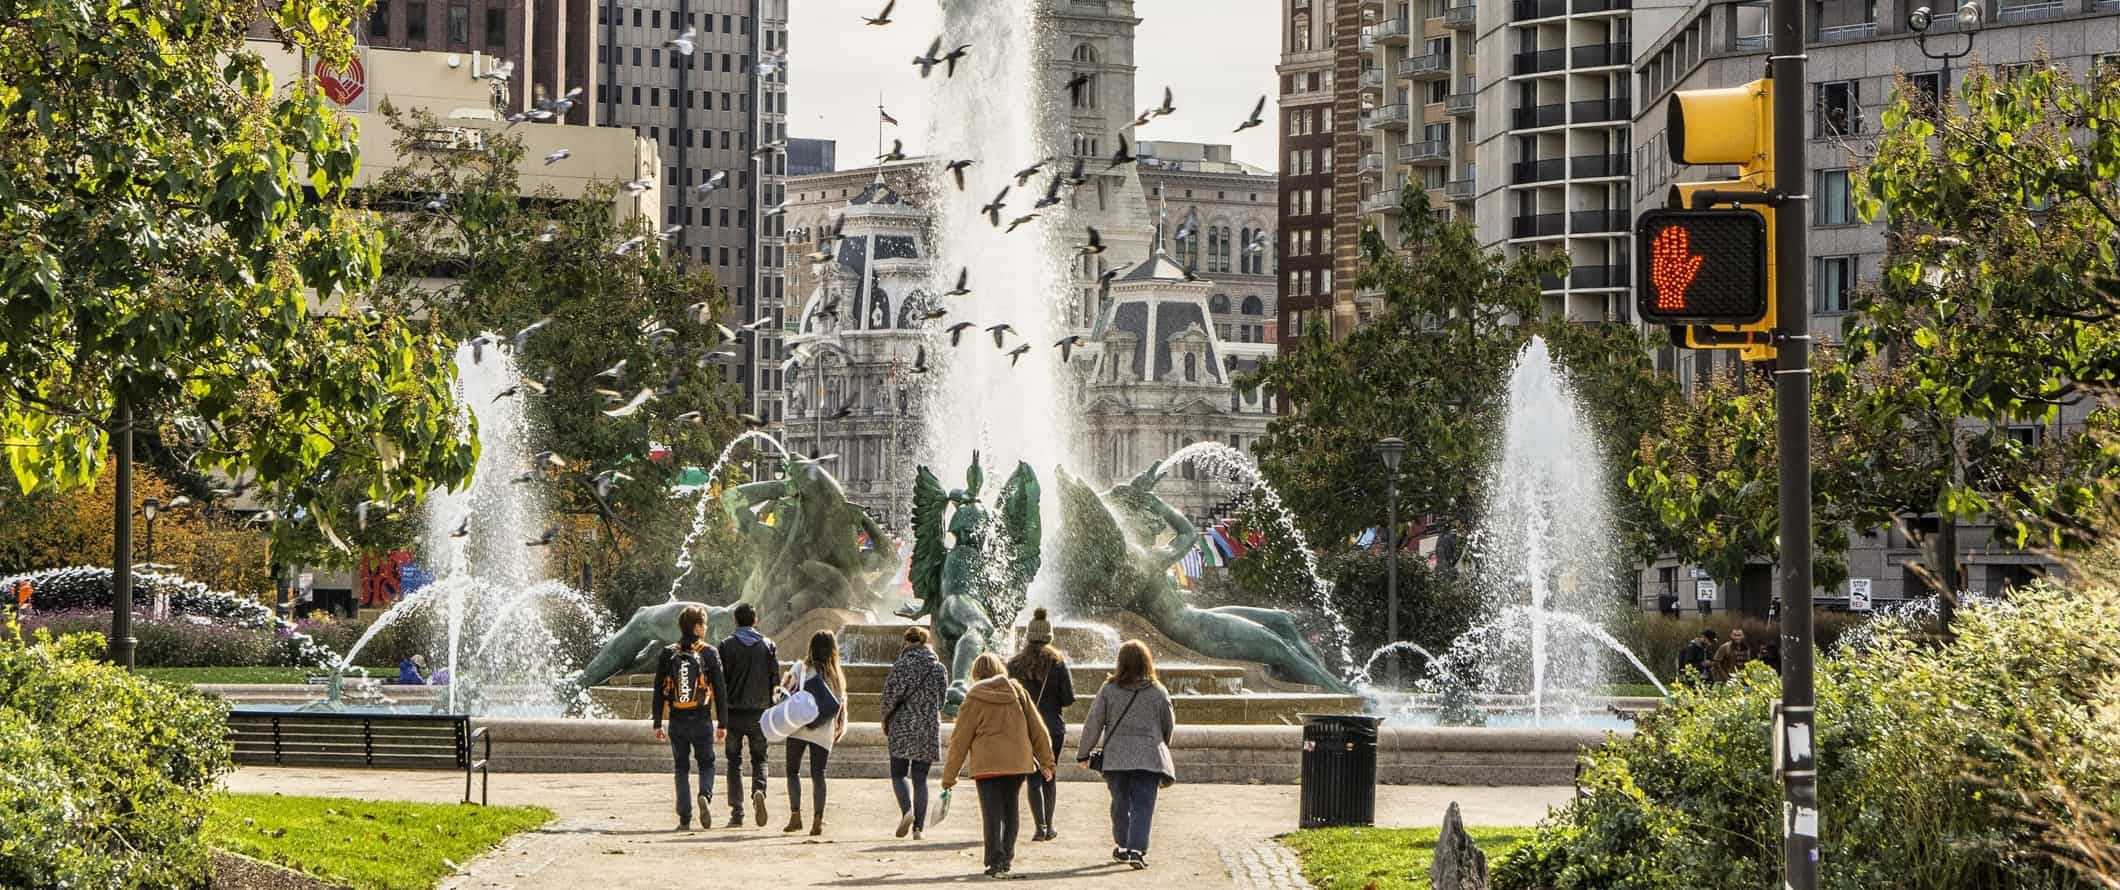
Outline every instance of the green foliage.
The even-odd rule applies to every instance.
[[[86,486],[103,471],[109,424],[123,404],[143,427],[163,430],[194,466],[258,478],[281,513],[326,527],[351,528],[358,499],[397,502],[464,479],[473,465],[473,448],[462,442],[450,396],[451,373],[431,335],[399,320],[344,309],[368,290],[378,272],[378,241],[363,217],[343,205],[357,165],[357,134],[310,85],[276,91],[262,60],[242,46],[248,23],[262,19],[286,42],[321,58],[341,60],[350,52],[351,24],[366,5],[358,0],[294,0],[265,7],[241,0],[116,5],[29,0],[11,5],[0,48],[0,239],[0,381],[0,440],[19,488]],[[326,482],[346,475],[364,480],[360,498],[326,497]]]
[[[0,887],[190,887],[204,877],[207,848],[198,835],[216,779],[229,768],[230,753],[223,724],[224,705],[189,690],[152,682],[98,661],[105,644],[99,635],[24,638],[12,624],[0,628],[0,750],[8,753],[0,759]]]
[[[1755,643],[1780,639],[1778,624],[1722,610],[1707,616],[1690,614],[1675,618],[1659,613],[1636,609],[1628,611],[1623,623],[1610,626],[1610,632],[1623,646],[1635,654],[1667,685],[1675,679],[1678,655],[1689,641],[1698,636],[1703,627],[1716,630],[1718,643],[1728,641],[1732,628],[1744,628],[1748,641]],[[1831,651],[1848,631],[1870,620],[1869,614],[1820,611],[1814,613],[1814,638],[1822,651]],[[1615,694],[1656,696],[1655,689],[1645,686]],[[1631,667],[1613,671],[1611,676],[1633,679],[1639,676]]]
[[[2109,813],[2120,800],[2103,758],[2018,758],[2029,726],[2062,743],[2048,750],[2073,751],[2093,738],[2111,744],[2110,717],[2119,701],[2120,669],[2109,655],[2120,643],[2120,596],[2107,586],[2079,592],[2043,585],[2019,592],[2011,604],[1984,603],[1958,612],[1955,645],[1925,648],[1890,626],[1820,661],[1817,720],[1823,883],[1843,888],[2040,890],[2089,887],[2048,856],[2034,812],[2053,822],[2067,796],[2092,794]],[[1583,755],[1582,798],[1557,813],[1495,871],[1499,890],[1768,886],[1779,880],[1781,789],[1771,775],[1768,724],[1780,687],[1773,673],[1756,664],[1738,681],[1703,692],[1680,690],[1660,710],[1641,719],[1632,738],[1614,738]]]
[[[1298,854],[1303,866],[1303,877],[1319,890],[1431,890],[1429,875],[1439,831],[1433,828],[1331,828],[1302,831],[1283,836],[1280,840]],[[1491,862],[1516,846],[1530,833],[1528,828],[1467,827],[1467,832]]]
[[[552,819],[552,812],[540,807],[476,806],[251,794],[223,794],[215,797],[203,835],[216,847],[289,867],[332,883],[349,885],[359,890],[425,890],[513,835],[540,827]]]

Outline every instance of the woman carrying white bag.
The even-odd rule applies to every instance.
[[[839,663],[836,637],[829,631],[819,631],[811,638],[807,656],[790,671],[781,685],[788,696],[763,715],[761,726],[770,741],[786,740],[787,760],[786,773],[790,799],[790,820],[783,832],[793,833],[803,830],[800,771],[805,754],[809,756],[814,802],[809,834],[822,835],[826,790],[825,777],[830,751],[846,731],[845,682]]]

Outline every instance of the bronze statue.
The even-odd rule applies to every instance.
[[[1305,641],[1291,614],[1281,610],[1238,606],[1200,609],[1188,604],[1170,576],[1169,569],[1199,542],[1199,533],[1189,520],[1153,493],[1163,474],[1159,461],[1130,482],[1117,485],[1101,496],[1090,486],[1059,469],[1065,524],[1059,563],[1061,596],[1072,612],[1085,615],[1127,610],[1143,617],[1173,641],[1207,657],[1263,663],[1277,678],[1313,685],[1338,694],[1352,692],[1351,685],[1328,669],[1322,656]],[[1167,545],[1155,543],[1165,530],[1175,535]]]
[[[912,515],[915,539],[909,578],[918,599],[895,613],[911,620],[931,615],[939,651],[951,658],[953,682],[946,697],[945,712],[954,715],[968,688],[971,663],[981,654],[996,648],[995,630],[1012,622],[1025,605],[1028,586],[1040,567],[1039,485],[1029,464],[1021,463],[1000,491],[998,518],[977,500],[984,481],[977,451],[966,474],[966,487],[946,493],[928,466],[919,467],[914,490]],[[945,527],[955,542],[945,549]],[[944,519],[953,504],[956,512]]]
[[[824,608],[863,611],[881,604],[877,585],[888,575],[898,546],[864,509],[848,501],[844,488],[818,461],[791,457],[786,461],[784,479],[749,483],[722,492],[726,512],[750,545],[754,563],[740,596],[758,611],[761,626],[779,629],[810,610]],[[871,546],[864,551],[859,542],[865,531]]]
[[[660,650],[682,638],[677,616],[688,606],[703,609],[708,617],[706,638],[712,645],[735,631],[733,607],[716,607],[694,602],[672,601],[638,609],[621,629],[611,637],[583,669],[560,682],[559,697],[561,701],[570,701],[583,690],[600,685],[621,673],[653,673]]]

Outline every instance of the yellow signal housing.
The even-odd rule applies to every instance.
[[[1674,184],[1668,206],[1693,209],[1693,193],[1705,190],[1740,191],[1765,191],[1773,187],[1772,80],[1764,78],[1734,87],[1676,91],[1667,106],[1667,136],[1674,159],[1683,164],[1736,164],[1740,177],[1736,180]],[[1759,322],[1738,326],[1711,326],[1707,330],[1760,341],[1752,344],[1699,342],[1691,328],[1684,330],[1685,345],[1697,349],[1739,349],[1742,361],[1771,361],[1777,354],[1771,340],[1777,326],[1776,207],[1762,204],[1747,204],[1763,216],[1767,224],[1766,283],[1768,297],[1766,314]]]

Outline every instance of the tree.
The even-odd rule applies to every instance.
[[[355,132],[307,83],[276,92],[262,60],[242,47],[247,23],[265,20],[282,39],[326,60],[348,59],[357,0],[216,1],[113,5],[24,0],[10,5],[0,51],[0,243],[0,409],[0,440],[19,488],[87,486],[102,472],[113,429],[132,423],[159,429],[193,464],[252,479],[318,527],[351,528],[358,499],[398,502],[466,477],[474,450],[461,442],[450,395],[451,370],[433,336],[402,320],[349,309],[368,291],[377,274],[378,241],[363,217],[344,205],[358,159]],[[360,498],[326,498],[322,482],[346,474],[366,480]]]
[[[0,488],[0,575],[80,565],[105,565],[114,551],[110,491],[92,487],[64,489],[42,486],[26,494]],[[268,574],[267,539],[261,528],[243,525],[221,510],[195,501],[191,506],[163,511],[154,526],[154,561],[213,589],[252,595],[270,593],[273,584]],[[134,511],[145,498],[155,498],[167,505],[183,494],[152,470],[142,467],[134,484]],[[147,556],[143,540],[134,540],[135,548],[143,559]]]

